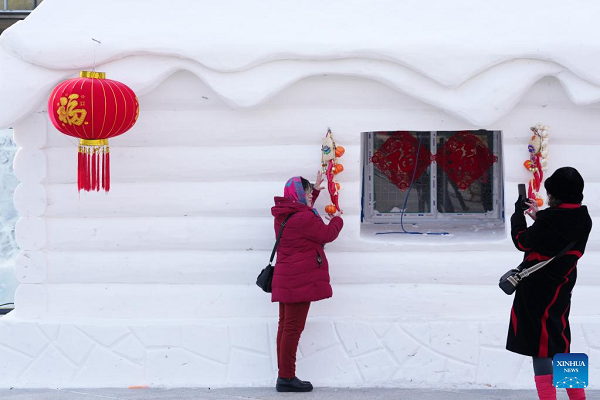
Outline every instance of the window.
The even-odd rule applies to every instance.
[[[13,205],[13,194],[18,182],[12,171],[13,159],[18,148],[12,139],[12,129],[5,130],[0,130],[0,208],[1,212],[0,223],[0,304],[8,303],[12,303],[14,298],[14,293],[18,284],[16,279],[14,270],[15,260],[18,252],[18,248],[15,237],[15,225],[18,218],[18,214]],[[5,314],[6,308],[0,306],[0,315]]]
[[[5,30],[18,21],[22,20],[28,16],[34,8],[38,6],[43,0],[0,0],[0,35]]]
[[[386,223],[415,222],[431,222],[430,226],[444,226],[444,221],[456,225],[456,221],[481,224],[503,221],[502,199],[501,136],[499,131],[478,130],[474,131],[388,131],[363,133],[363,195],[362,216],[363,222]]]
[[[15,10],[19,11],[24,10],[32,10],[40,4],[43,0],[3,0],[3,10],[5,11],[9,10],[13,11]]]

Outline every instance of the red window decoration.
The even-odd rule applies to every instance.
[[[491,150],[473,133],[466,131],[462,131],[455,134],[449,138],[434,157],[425,146],[421,145],[417,169],[414,175],[414,180],[418,179],[421,175],[433,161],[437,162],[440,168],[444,170],[450,180],[461,190],[465,190],[486,173],[490,166],[498,160]],[[407,132],[397,132],[388,139],[383,144],[372,156],[371,160],[376,168],[401,190],[405,191],[409,186],[415,171],[415,164],[418,141],[414,136]]]
[[[487,146],[474,134],[467,131],[458,132],[449,138],[443,146],[439,149],[435,159],[440,167],[460,190],[466,190],[486,172],[490,166],[497,162],[497,158]]]
[[[418,140],[408,132],[405,131],[395,132],[395,133],[383,143],[383,145],[371,156],[371,161],[377,169],[381,172],[395,185],[402,191],[407,190],[412,180],[417,180],[428,167],[432,160],[432,155],[428,148],[422,144],[419,152],[417,169],[415,173],[415,163],[417,159]]]
[[[64,134],[79,138],[78,161],[78,190],[90,191],[104,189],[107,193],[110,189],[110,157],[107,139],[123,134],[133,126],[137,120],[139,113],[139,104],[135,93],[123,83],[105,78],[105,73],[101,72],[80,71],[80,77],[64,81],[54,88],[48,100],[48,111],[50,119],[55,127]]]

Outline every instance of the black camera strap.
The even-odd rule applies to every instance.
[[[542,268],[554,260],[561,257],[567,253],[576,243],[576,241],[572,241],[558,254],[550,259],[536,264],[531,267],[525,269],[518,273],[519,281]]]

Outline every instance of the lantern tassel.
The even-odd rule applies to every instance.
[[[80,145],[80,165],[81,167],[78,174],[79,178],[81,182],[81,190],[85,190],[85,183],[84,179],[85,173],[84,175],[85,167],[85,156],[84,147]]]
[[[89,191],[89,187],[88,183],[89,177],[89,156],[87,147],[84,146],[83,149],[84,150],[83,157],[83,187],[84,191]]]
[[[86,191],[90,191],[91,190],[92,170],[92,158],[91,149],[89,146],[87,149],[87,167],[86,174],[87,172],[86,185]]]
[[[91,150],[89,147],[86,149],[87,155],[87,162],[86,160],[87,165],[86,174],[87,172],[86,183],[86,191],[90,191],[91,189],[91,185],[92,173],[91,175],[92,165],[91,163],[92,159]]]
[[[106,179],[106,146],[103,146],[102,149],[101,153],[102,155],[102,181],[101,185],[102,189],[105,189]]]
[[[110,188],[109,149],[108,146],[108,140],[104,139],[96,140],[87,140],[81,139],[78,149],[78,174],[77,181],[79,190],[90,191],[99,191],[103,188],[107,193]]]
[[[100,189],[100,157],[100,153],[101,147],[97,147],[99,148],[96,148],[96,176],[95,181],[96,179],[96,184],[94,188],[97,191],[101,190]]]
[[[96,160],[97,156],[96,152],[96,148],[92,148],[92,156],[91,177],[91,189],[94,190],[96,189],[96,183],[97,175],[96,177],[97,171],[97,164]]]
[[[107,193],[110,189],[110,156],[109,147],[107,144],[106,149],[106,177],[105,190]]]
[[[81,169],[80,173],[81,179],[81,189],[85,191],[85,171],[86,167],[85,160],[86,157],[85,152],[85,147],[81,146]]]
[[[92,185],[91,189],[92,191],[96,190],[97,178],[97,148],[93,146],[92,151]]]
[[[78,192],[80,192],[82,188],[82,179],[83,161],[83,157],[82,150],[81,146],[78,146],[78,159],[77,176],[77,180]]]

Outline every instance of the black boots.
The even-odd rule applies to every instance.
[[[277,378],[276,389],[279,392],[309,392],[313,390],[313,387],[311,383],[307,381],[302,381],[296,377],[292,378]]]

